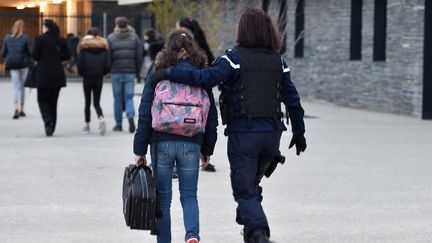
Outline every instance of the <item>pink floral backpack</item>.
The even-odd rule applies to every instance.
[[[156,131],[190,137],[197,135],[199,133],[204,133],[210,106],[210,102],[209,97],[205,89],[198,87],[188,86],[190,85],[171,82],[169,80],[165,80],[158,83],[155,90],[153,103],[151,108],[152,120],[152,128]]]

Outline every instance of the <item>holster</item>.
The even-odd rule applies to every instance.
[[[226,85],[219,84],[218,87],[221,92],[220,96],[219,97],[219,102],[222,120],[222,124],[224,125],[228,124],[229,120],[230,120],[229,113],[229,107],[230,97],[231,93],[229,87],[225,86]]]
[[[276,168],[279,163],[282,164],[286,163],[285,162],[285,158],[281,153],[279,150],[278,152],[273,159],[273,160],[268,163],[265,163],[264,167],[263,167],[258,170],[257,177],[257,181],[259,182],[265,175],[268,179],[270,177]]]

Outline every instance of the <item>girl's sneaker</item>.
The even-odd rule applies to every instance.
[[[106,123],[104,119],[100,119],[99,124],[99,132],[101,136],[105,135],[106,133]]]
[[[194,237],[189,238],[186,242],[187,243],[199,243],[198,239]]]

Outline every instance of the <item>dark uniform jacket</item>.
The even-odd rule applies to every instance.
[[[170,68],[170,80],[201,87],[210,88],[221,83],[229,87],[240,81],[240,57],[239,52],[235,49],[229,49],[223,56],[217,59],[211,67],[204,69],[192,69],[178,65]],[[305,132],[304,121],[303,122],[304,113],[297,90],[291,79],[290,70],[285,61],[281,58],[280,66],[283,72],[282,80],[281,84],[282,86],[281,90],[282,100],[285,106],[292,124],[292,130],[294,134],[302,134]],[[227,133],[246,132],[265,132],[280,129],[284,129],[284,124],[279,120],[275,126],[274,118],[254,118],[250,124],[247,118],[240,118],[227,124]]]

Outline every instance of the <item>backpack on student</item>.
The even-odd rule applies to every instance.
[[[152,120],[152,128],[156,131],[172,134],[190,137],[194,136],[200,133],[204,133],[210,106],[210,102],[209,97],[205,89],[199,87],[195,87],[184,84],[176,83],[165,80],[158,83],[155,89],[153,104],[151,108]]]
[[[148,166],[142,165],[137,166],[132,164],[125,168],[123,183],[123,212],[127,227],[128,225],[131,229],[146,230],[151,230],[151,234],[157,234],[156,225],[156,218],[159,218],[159,214],[158,210],[160,205],[159,198],[156,191],[156,183],[151,170]]]

